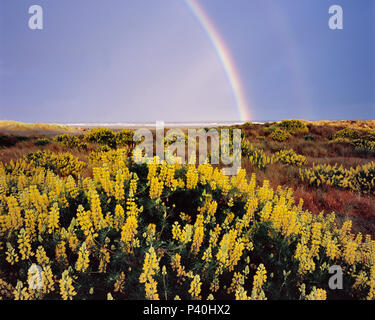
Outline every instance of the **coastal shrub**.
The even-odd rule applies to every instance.
[[[88,142],[89,142],[106,145],[112,148],[116,148],[116,136],[112,130],[104,128],[94,128],[87,133],[85,134],[84,139]]]
[[[135,143],[133,139],[134,133],[135,133],[134,130],[131,130],[125,129],[116,133],[115,138],[117,147],[118,146],[124,146],[126,145],[131,147],[135,147]]]
[[[306,157],[302,155],[296,154],[294,150],[290,149],[291,150],[282,150],[276,153],[275,156],[275,162],[277,162],[288,165],[301,167],[301,166],[306,164],[308,162],[307,161]]]
[[[340,130],[335,133],[333,137],[334,141],[336,139],[350,139],[348,140],[358,139],[359,137],[359,132],[356,130],[350,128],[346,128],[341,130]]]
[[[0,295],[1,299],[32,300],[147,299],[151,300],[166,299],[200,300],[213,299],[226,300],[305,299],[314,300],[337,299],[375,299],[375,243],[370,237],[352,232],[350,219],[338,226],[334,214],[315,215],[304,209],[302,201],[296,203],[291,189],[271,188],[268,179],[257,185],[255,173],[248,178],[245,170],[230,178],[209,164],[195,165],[143,164],[125,163],[118,150],[111,150],[106,160],[104,154],[93,169],[93,176],[82,179],[51,172],[45,167],[46,159],[51,163],[53,156],[49,154],[34,155],[28,165],[0,164]],[[345,282],[342,290],[330,290],[329,285],[331,265],[340,265],[343,271]],[[55,155],[67,159],[73,159],[64,155]],[[32,289],[30,283],[38,285]]]
[[[270,138],[273,140],[281,142],[287,141],[291,136],[291,134],[287,131],[283,129],[277,128],[270,134]]]
[[[49,140],[45,138],[41,138],[34,141],[34,143],[35,146],[45,146],[49,144],[50,144],[50,140]]]
[[[311,135],[306,135],[305,137],[304,135],[304,140],[307,141],[311,141],[315,140],[315,137]]]
[[[81,138],[77,136],[69,134],[61,134],[63,135],[59,135],[54,138],[55,140],[64,146],[68,148],[76,148],[84,150],[88,149],[87,148],[87,144],[84,142],[83,142]]]
[[[272,156],[267,156],[262,149],[258,149],[253,146],[247,139],[243,139],[242,142],[241,146],[242,150],[242,156],[248,159],[252,165],[262,170],[266,169],[268,165],[274,163],[274,157]]]
[[[370,162],[367,164],[358,166],[354,168],[346,169],[341,166],[336,165],[332,166],[327,164],[321,165],[315,165],[311,168],[300,169],[300,175],[303,180],[315,186],[327,185],[337,187],[337,188],[348,189],[366,194],[375,194],[375,162]]]
[[[278,126],[283,129],[290,133],[304,133],[309,131],[307,126],[303,121],[294,119],[292,120],[284,120],[279,123]]]
[[[375,141],[368,140],[364,139],[355,139],[351,141],[351,144],[354,146],[355,150],[369,152],[375,152]]]
[[[50,151],[43,151],[39,150],[39,151],[32,153],[27,154],[25,157],[26,160],[32,162],[37,166],[45,169],[50,170],[57,174],[64,176],[73,175],[78,176],[82,170],[82,169],[86,167],[86,163],[80,160],[76,157],[69,153],[59,153],[57,154]]]
[[[375,130],[368,130],[366,133],[366,135],[364,137],[365,140],[371,141],[375,142]]]

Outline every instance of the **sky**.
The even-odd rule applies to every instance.
[[[375,119],[375,0],[369,0],[108,0],[0,0],[0,119],[33,122],[75,123],[84,122],[205,121],[277,120],[295,118],[312,120]],[[343,30],[331,30],[327,24],[330,17],[328,10],[331,5],[340,5],[343,9]],[[43,9],[43,30],[31,30],[27,23],[31,16],[28,12],[30,5],[40,5]],[[194,2],[208,20],[202,21],[190,5]],[[235,82],[244,95],[240,106]]]

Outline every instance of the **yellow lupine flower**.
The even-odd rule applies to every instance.
[[[56,203],[54,203],[48,215],[48,233],[52,234],[54,231],[54,230],[59,228],[59,219],[60,217],[58,204]]]
[[[37,248],[36,254],[36,258],[39,265],[44,266],[48,265],[50,263],[50,259],[48,257],[42,245]]]
[[[201,286],[202,284],[200,280],[200,276],[199,275],[195,275],[191,283],[189,291],[188,291],[191,295],[193,299],[200,299]]]
[[[61,297],[62,295],[63,300],[72,300],[75,295],[77,294],[74,289],[73,285],[73,281],[71,277],[69,276],[69,272],[70,271],[66,270],[62,273],[62,277],[59,281],[60,291]]]
[[[69,264],[68,263],[66,252],[66,245],[65,241],[60,241],[56,246],[55,251],[56,261],[61,264],[65,265]]]
[[[86,242],[84,242],[80,248],[79,250],[78,257],[75,268],[76,268],[77,271],[82,272],[82,273],[86,271],[89,266],[89,261],[90,263],[89,257],[90,253],[88,249],[87,248]]]
[[[118,204],[117,204],[115,208],[114,221],[114,226],[117,230],[118,229],[123,226],[124,220],[124,210],[122,206]]]
[[[7,243],[6,260],[6,261],[12,265],[13,265],[19,261],[19,259],[18,255],[15,250],[11,245],[10,243]]]
[[[140,283],[144,283],[151,280],[152,277],[159,271],[159,267],[158,260],[156,254],[156,253],[153,247],[149,247],[151,248],[146,252],[143,267],[143,271],[139,279]]]
[[[47,265],[43,267],[42,275],[43,291],[43,292],[47,294],[54,291],[55,289],[54,285],[55,283],[53,278],[53,274],[50,266],[48,265]]]
[[[314,287],[312,291],[307,297],[308,300],[326,300],[327,296],[326,291],[323,289],[317,289]]]
[[[149,196],[150,196],[151,199],[155,199],[160,197],[163,191],[164,186],[162,181],[161,180],[160,182],[158,177],[152,177],[151,179]]]
[[[21,260],[25,260],[34,255],[34,254],[31,249],[31,241],[29,236],[26,232],[25,229],[22,228],[19,233],[17,243],[18,241],[18,247],[20,251],[21,256]]]
[[[256,300],[265,300],[267,299],[262,288],[267,279],[267,273],[265,268],[263,264],[260,264],[254,277],[253,282],[253,287],[251,297],[251,299]]]
[[[197,215],[197,219],[195,224],[194,227],[194,232],[193,239],[191,247],[191,252],[194,254],[198,254],[198,253],[203,242],[204,236],[204,230],[203,219],[204,219],[202,214],[198,214],[200,215]]]
[[[199,178],[198,171],[195,166],[196,165],[189,165],[188,170],[186,174],[186,188],[189,189],[195,189],[197,185]]]
[[[157,283],[153,278],[151,279],[145,283],[145,295],[146,299],[151,300],[159,300],[159,296],[157,292]]]

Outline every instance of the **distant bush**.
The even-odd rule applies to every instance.
[[[351,144],[354,146],[355,150],[362,151],[371,152],[375,152],[375,141],[371,141],[363,139],[355,139],[351,141]]]
[[[85,150],[87,149],[87,144],[84,142],[78,137],[74,135],[66,134],[62,134],[64,135],[59,135],[54,138],[55,140],[63,145],[68,148],[77,148]]]
[[[130,130],[126,129],[124,130],[119,131],[121,132],[116,133],[115,140],[116,138],[116,145],[119,146],[128,146],[132,147],[135,146],[135,143],[133,139],[134,133],[135,133],[134,130]]]
[[[315,140],[315,137],[311,135],[307,135],[305,136],[304,137],[305,141],[311,141]]]
[[[34,141],[34,145],[37,146],[44,146],[50,144],[50,140],[49,140],[45,138],[39,138],[41,139],[36,139],[38,140]]]
[[[309,131],[307,126],[303,121],[299,120],[293,120],[284,120],[280,123],[277,125],[281,128],[285,130],[290,133],[300,133],[307,132]]]
[[[274,163],[274,156],[270,156],[266,155],[262,149],[258,149],[253,146],[247,139],[242,139],[241,147],[242,149],[242,156],[243,156],[249,159],[250,163],[254,166],[262,170],[266,169],[268,165],[270,165]]]
[[[301,167],[303,165],[307,163],[306,157],[302,155],[297,154],[294,150],[290,149],[291,150],[282,150],[276,153],[275,157],[276,162],[277,162],[288,165]]]
[[[348,139],[350,140],[354,139],[358,139],[359,137],[360,136],[358,131],[353,129],[347,128],[340,130],[335,133],[333,137],[334,141],[336,139]]]
[[[10,147],[15,145],[19,142],[26,141],[30,139],[30,138],[23,136],[16,136],[0,135],[0,147]]]
[[[348,189],[366,194],[375,194],[375,162],[371,162],[364,165],[360,165],[354,168],[346,169],[341,166],[336,165],[332,166],[327,164],[321,165],[314,165],[313,168],[305,169],[300,171],[301,178],[311,184],[316,186],[320,186],[324,184],[338,188]]]
[[[106,145],[102,146],[100,146],[100,147],[96,149],[96,153],[109,152],[112,150],[111,148]]]
[[[364,139],[368,141],[374,141],[375,143],[375,130],[368,130],[366,135],[365,135]]]
[[[249,129],[254,127],[254,124],[250,122],[245,122],[242,126],[243,129]]]
[[[270,138],[273,140],[281,142],[288,140],[291,136],[291,134],[287,131],[283,129],[277,128],[270,134]]]
[[[96,143],[100,144],[107,145],[112,148],[116,148],[116,136],[112,130],[103,128],[94,128],[87,133],[85,134],[84,139],[88,142]]]

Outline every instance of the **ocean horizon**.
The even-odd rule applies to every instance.
[[[119,128],[124,127],[155,127],[157,122],[153,122],[148,122],[88,122],[66,123],[55,123],[55,124],[74,127],[111,127],[111,128],[115,127]],[[217,127],[224,126],[243,125],[246,121],[208,121],[206,122],[202,121],[200,122],[164,122],[164,127]],[[254,124],[263,124],[268,121],[247,121]]]

